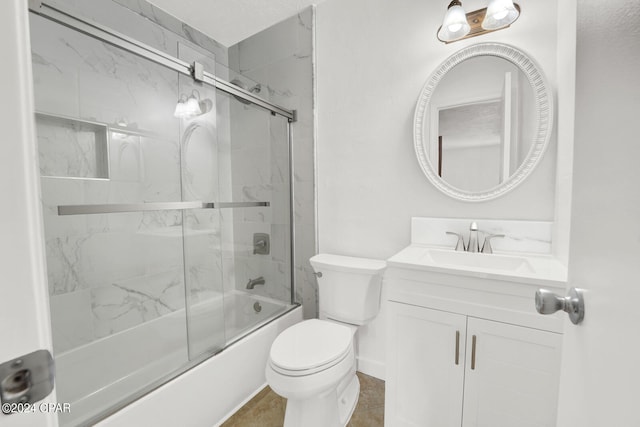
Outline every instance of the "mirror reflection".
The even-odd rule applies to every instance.
[[[500,185],[510,178],[526,159],[535,137],[536,127],[536,118],[534,93],[526,75],[516,65],[505,59],[493,56],[477,56],[468,59],[450,69],[435,88],[426,112],[430,130],[424,134],[425,151],[438,176],[450,185],[464,191],[471,192],[484,191]]]

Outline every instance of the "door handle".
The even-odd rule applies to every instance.
[[[540,289],[535,293],[535,300],[536,310],[541,314],[552,314],[560,310],[567,312],[572,323],[579,324],[584,319],[585,309],[583,291],[572,287],[569,290],[567,296],[561,297],[548,290]]]

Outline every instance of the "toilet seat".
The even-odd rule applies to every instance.
[[[329,368],[337,364],[347,356],[352,347],[353,335],[352,331],[349,327],[327,321],[315,319],[311,319],[299,323],[282,332],[273,343],[270,352],[270,365],[275,371],[288,376],[300,376],[309,375]]]

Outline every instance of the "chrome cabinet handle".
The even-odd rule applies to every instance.
[[[460,335],[460,331],[456,331],[456,335],[455,354],[455,365],[459,365],[459,355]]]
[[[572,323],[578,324],[584,319],[585,311],[583,291],[572,287],[569,290],[567,296],[561,297],[548,290],[540,289],[535,293],[535,300],[536,310],[541,314],[552,314],[560,310],[567,312]]]
[[[475,335],[473,335],[472,338],[472,345],[471,364],[471,370],[475,370],[476,358],[476,341],[477,339]]]

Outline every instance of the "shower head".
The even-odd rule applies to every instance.
[[[230,83],[235,85],[251,93],[260,93],[261,91],[261,84],[257,84],[250,88],[242,81],[236,78],[237,79],[232,79]],[[251,101],[245,99],[239,96],[235,95],[233,95],[238,101],[242,103],[247,105],[251,104]]]

